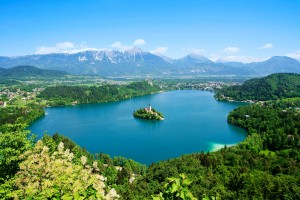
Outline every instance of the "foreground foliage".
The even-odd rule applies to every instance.
[[[164,181],[169,177],[179,177],[179,173],[185,173],[189,179],[193,181],[190,188],[190,192],[198,199],[300,199],[300,180],[299,151],[290,152],[278,151],[275,156],[260,153],[262,146],[262,141],[259,135],[253,134],[240,144],[233,147],[223,149],[217,152],[211,153],[190,154],[182,157],[152,164],[148,169],[144,178],[138,181],[135,186],[134,193],[136,199],[143,198],[150,198],[151,194],[155,194],[165,191],[164,185],[168,182]]]
[[[104,181],[107,179],[97,173],[99,170],[96,162],[91,166],[87,165],[85,156],[81,157],[81,164],[75,164],[72,162],[74,157],[73,153],[71,153],[69,149],[64,150],[63,142],[59,144],[57,151],[51,154],[49,152],[49,148],[42,143],[40,140],[36,145],[33,150],[28,151],[22,155],[25,159],[20,165],[20,169],[14,179],[14,185],[17,189],[6,195],[16,198],[23,199],[27,198],[44,199],[87,199],[91,198],[96,199],[117,199],[118,197],[114,189],[108,189],[107,194],[105,191],[105,186]]]
[[[153,195],[153,200],[175,199],[192,200],[196,200],[196,199],[190,191],[188,187],[190,186],[193,181],[189,180],[186,176],[185,174],[179,174],[179,178],[168,178],[166,179],[167,183],[164,186],[165,190],[164,193],[160,193],[159,195]]]
[[[9,127],[13,130],[8,130],[7,132],[0,134],[0,184],[1,184],[7,180],[14,176],[19,169],[19,165],[24,159],[20,157],[21,155],[30,149],[33,145],[33,137],[29,135],[29,131],[25,131],[21,129],[25,127],[24,126],[20,126],[16,125],[17,126],[11,126]]]

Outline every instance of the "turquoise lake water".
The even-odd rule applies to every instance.
[[[225,145],[230,145],[235,144],[243,140],[246,136],[246,132],[242,129],[234,126],[227,123],[227,116],[230,111],[239,106],[244,105],[241,103],[233,103],[219,102],[214,99],[213,93],[205,91],[189,90],[174,91],[139,97],[124,101],[107,103],[47,108],[45,109],[46,115],[33,123],[29,128],[34,133],[41,137],[45,131],[52,136],[56,132],[68,137],[92,153],[98,153],[102,152],[114,156],[123,156],[148,165],[159,160],[164,160],[195,152],[208,151],[212,151]],[[132,114],[134,110],[147,106],[150,104],[157,110],[164,114],[165,121],[150,121],[139,119],[135,119]]]

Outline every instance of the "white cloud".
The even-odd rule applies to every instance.
[[[240,51],[241,50],[237,47],[226,47],[224,50],[224,52],[229,53],[236,53]]]
[[[155,54],[164,54],[168,49],[168,47],[158,47],[155,49],[150,51],[150,53]]]
[[[116,48],[121,48],[122,46],[121,42],[117,41],[118,42],[113,42],[115,43],[111,44],[111,47]]]
[[[133,44],[135,46],[139,46],[147,44],[146,43],[144,39],[138,39],[134,41]]]
[[[260,49],[269,49],[274,47],[272,43],[267,43],[262,46],[258,48]]]
[[[129,50],[133,48],[133,46],[126,46],[122,45],[122,43],[118,41],[116,43],[115,41],[112,45],[111,43],[111,47],[112,47],[119,50],[124,51]]]
[[[35,54],[42,54],[57,53],[61,53],[66,50],[72,49],[74,48],[74,44],[71,42],[59,42],[61,43],[57,43],[55,46],[49,47],[45,46],[37,47],[36,50]]]
[[[60,42],[62,43],[57,43],[56,46],[58,49],[69,49],[74,48],[74,44],[71,42]]]
[[[73,54],[86,51],[108,51],[111,49],[103,48],[95,48],[89,47],[86,47],[82,48],[78,48],[65,51],[61,52],[64,53]]]
[[[41,47],[37,47],[35,53],[36,54],[44,54],[57,53],[58,50],[54,47],[47,47],[43,46]]]
[[[286,54],[286,56],[293,58],[299,61],[300,61],[300,49],[296,51],[295,52]]]
[[[263,59],[250,56],[224,56],[226,57],[222,57],[218,59],[218,61],[223,62],[240,62],[244,63],[259,62],[266,60],[267,59]]]
[[[33,54],[42,54],[61,53],[67,53],[71,54],[86,51],[109,51],[113,50],[109,48],[96,48],[87,46],[85,43],[77,44],[75,44],[71,42],[61,42],[59,43],[58,43],[53,46],[43,46],[37,47],[35,53]],[[117,41],[110,45],[113,49],[118,49],[116,50],[122,51],[126,51],[131,49],[135,47],[133,46],[126,46],[121,43],[122,42]]]
[[[68,53],[73,54],[71,53],[76,53],[84,51],[91,51],[108,50],[106,49],[101,49],[89,47],[84,43],[82,43],[79,45],[75,45],[74,43],[70,42],[60,42],[51,47],[45,46],[37,47],[35,53],[36,54],[42,54],[61,53]]]
[[[183,48],[183,51],[185,51],[189,53],[196,54],[200,54],[201,55],[205,53],[207,51],[205,49],[193,48]]]

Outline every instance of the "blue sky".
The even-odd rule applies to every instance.
[[[72,52],[90,49],[114,49],[125,50],[134,46],[156,53],[161,53],[169,57],[178,58],[190,53],[202,54],[214,60],[218,59],[248,62],[261,60],[276,55],[287,55],[300,60],[300,0],[294,0],[166,0],[58,0],[0,0],[0,56],[15,56],[38,53],[65,52]]]

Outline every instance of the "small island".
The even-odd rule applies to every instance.
[[[149,106],[145,108],[142,108],[136,111],[134,111],[133,116],[139,118],[150,120],[164,120],[164,118],[163,114],[157,111],[154,108],[153,109],[149,103]]]

